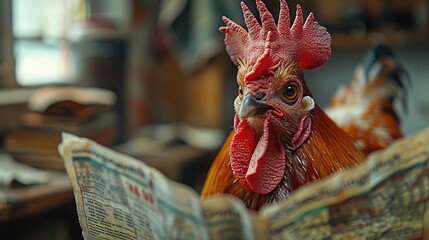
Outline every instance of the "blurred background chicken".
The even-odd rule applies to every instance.
[[[362,63],[356,67],[351,84],[347,87],[340,87],[332,99],[330,104],[325,110],[330,118],[349,135],[353,138],[366,155],[376,150],[382,149],[398,138],[402,137],[400,125],[400,118],[394,104],[396,99],[401,105],[405,113],[407,108],[406,101],[406,86],[410,85],[409,78],[407,73],[396,59],[395,55],[391,49],[384,45],[377,45],[368,51]]]
[[[325,28],[319,25],[311,13],[304,24],[301,8],[297,6],[296,18],[290,29],[289,10],[285,0],[280,0],[280,14],[277,25],[265,6],[260,0],[255,0],[262,22],[261,26],[243,2],[242,7],[248,31],[227,18],[223,18],[227,26],[219,29],[225,34],[226,49],[232,60],[238,67],[237,81],[239,86],[238,95],[234,103],[235,112],[234,129],[225,142],[209,171],[202,192],[202,198],[215,194],[227,193],[242,199],[248,208],[257,210],[264,204],[277,202],[289,197],[290,193],[303,185],[320,179],[364,161],[366,155],[372,151],[382,148],[401,136],[398,114],[394,111],[393,103],[395,99],[405,99],[402,76],[404,72],[390,49],[382,45],[377,46],[370,51],[362,64],[357,67],[352,83],[346,88],[341,88],[333,98],[332,103],[327,110],[330,117],[315,103],[304,79],[303,69],[312,69],[323,65],[331,55],[331,39]]]

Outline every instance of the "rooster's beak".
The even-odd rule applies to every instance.
[[[261,115],[266,113],[268,110],[272,110],[274,109],[272,106],[265,103],[261,101],[256,100],[253,95],[249,93],[249,94],[246,95],[242,101],[240,109],[238,114],[241,119],[257,115]]]

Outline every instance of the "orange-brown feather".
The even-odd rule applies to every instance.
[[[398,119],[394,110],[393,104],[389,101],[377,102],[373,101],[368,109],[356,123],[343,127],[344,131],[355,140],[365,154],[366,155],[370,154],[371,152],[385,148],[395,140],[401,138],[403,136]]]
[[[235,178],[232,171],[230,164],[230,157],[229,153],[231,141],[234,134],[233,130],[225,141],[218,154],[211,166],[208,172],[203,188],[201,192],[201,196],[203,199],[210,195],[223,194],[227,185],[228,186],[233,182]]]
[[[300,148],[296,150],[296,156],[300,159],[306,159],[311,164],[311,168],[308,169],[315,172],[313,173],[305,173],[308,175],[316,175],[320,178],[323,178],[343,169],[356,165],[363,161],[365,157],[351,137],[341,129],[318,107],[313,110],[312,121],[312,132],[307,143]]]

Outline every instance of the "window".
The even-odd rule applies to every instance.
[[[86,2],[82,0],[12,0],[12,26],[14,42],[13,49],[15,60],[15,74],[17,83],[21,86],[28,86],[48,84],[68,84],[72,82],[74,78],[73,67],[73,59],[71,45],[67,38],[68,31],[74,22],[81,20],[85,17],[85,10]]]

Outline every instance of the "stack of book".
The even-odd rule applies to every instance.
[[[17,161],[31,166],[45,169],[60,170],[64,169],[63,163],[58,153],[57,149],[58,145],[61,141],[61,132],[68,132],[80,136],[89,138],[101,144],[108,146],[114,143],[118,135],[116,114],[112,109],[116,99],[114,94],[107,90],[92,88],[62,87],[51,87],[35,90],[28,101],[28,110],[21,115],[19,126],[7,132],[4,139],[4,147],[12,156]]]

